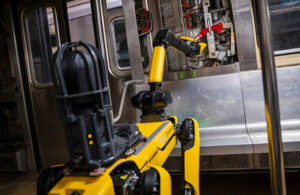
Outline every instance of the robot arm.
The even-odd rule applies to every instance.
[[[158,32],[154,40],[153,45],[153,53],[151,67],[149,77],[149,81],[150,87],[154,83],[158,83],[162,82],[164,64],[165,56],[166,49],[170,46],[174,47],[176,49],[188,57],[192,57],[193,56],[198,55],[203,51],[206,46],[207,45],[203,43],[199,43],[195,40],[189,37],[182,36],[184,37],[179,38],[175,35],[169,30],[165,29],[167,30],[162,30]],[[190,45],[187,44],[186,41],[191,41]]]
[[[167,119],[164,112],[164,107],[173,102],[172,101],[171,93],[167,91],[163,92],[160,91],[161,83],[162,82],[164,65],[166,49],[171,46],[188,57],[192,57],[198,55],[203,51],[207,44],[198,42],[194,39],[189,37],[183,37],[179,38],[173,34],[170,30],[165,29],[158,32],[154,40],[153,45],[153,53],[151,67],[150,71],[149,78],[150,91],[142,91],[138,94],[133,97],[131,102],[134,107],[142,110],[142,122],[155,122]],[[190,41],[191,43],[189,44],[185,41]]]
[[[143,112],[142,120],[147,121],[154,121],[160,119],[155,118],[155,114],[163,114],[162,108],[172,102],[171,94],[168,92],[159,92],[160,87],[162,80],[165,57],[165,53],[168,46],[171,46],[188,57],[192,57],[201,53],[205,49],[206,45],[205,43],[198,43],[195,39],[188,37],[177,37],[169,30],[160,30],[157,34],[154,40],[153,47],[154,47],[151,67],[149,77],[150,91],[144,91],[139,93],[135,98],[138,98],[140,102],[139,107]],[[177,136],[181,143],[181,154],[184,159],[184,175],[182,187],[184,194],[200,194],[199,186],[200,156],[200,141],[197,121],[191,118],[186,118],[183,122],[178,131]],[[192,41],[189,46],[186,41]],[[154,112],[154,116],[150,114],[152,110]],[[160,116],[161,120],[164,116]],[[149,108],[146,111],[145,108]]]

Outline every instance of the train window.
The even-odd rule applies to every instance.
[[[44,6],[36,8],[29,10],[26,16],[26,25],[28,36],[30,59],[33,74],[32,75],[33,79],[36,84],[41,84],[50,83],[52,79],[51,80],[50,69],[51,57],[53,53],[57,50],[58,46],[58,39],[55,22],[54,11],[53,7],[48,6]]]
[[[93,45],[95,45],[95,38],[93,22],[91,6],[91,4],[90,0],[71,0],[67,1],[67,10],[68,14],[69,24],[71,39],[72,42],[81,41],[89,43]]]
[[[120,18],[116,18],[111,21],[111,32],[112,42],[115,58],[117,69],[121,70],[129,70],[130,68],[130,64],[128,51],[128,47],[126,35],[125,22],[124,17],[118,17]],[[147,47],[147,37],[145,36],[139,36],[140,47],[142,58],[142,64],[144,68],[148,66],[149,64],[149,57]]]
[[[115,54],[116,64],[118,65],[118,69],[123,70],[129,69],[130,68],[130,64],[129,59],[127,42],[126,35],[125,24],[124,17],[120,17],[122,18],[117,18],[113,20],[112,19],[111,25],[113,45],[114,50]]]
[[[296,53],[300,52],[300,41],[299,37],[300,33],[300,0],[269,0],[270,13],[271,19],[271,26],[273,38],[273,42],[275,53],[275,55],[279,55],[286,54]]]
[[[112,9],[117,8],[122,6],[122,0],[108,0],[106,1],[107,7],[107,9]]]

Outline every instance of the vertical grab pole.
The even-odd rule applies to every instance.
[[[280,113],[278,93],[277,83],[276,70],[274,59],[274,52],[272,44],[272,38],[270,22],[270,18],[268,2],[267,0],[252,0],[257,16],[258,43],[260,47],[261,60],[265,103],[265,107],[267,126],[268,139],[269,157],[269,162],[272,193],[272,195],[285,195],[286,193],[285,172],[284,168],[283,153],[282,140],[280,118]]]

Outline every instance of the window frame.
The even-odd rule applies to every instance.
[[[118,71],[127,71],[131,70],[131,66],[130,65],[127,67],[122,67],[119,65],[118,58],[116,41],[115,37],[115,33],[114,22],[120,20],[122,20],[123,19],[125,23],[125,18],[124,16],[121,16],[113,18],[110,22],[110,29],[112,45],[113,53],[114,62]],[[127,42],[127,47],[128,47],[128,43]],[[127,39],[125,40],[127,41]],[[125,27],[126,29],[126,26]]]
[[[57,37],[57,43],[56,43],[58,48],[61,47],[61,41],[59,28],[58,24],[57,11],[55,5],[50,2],[44,2],[46,3],[41,3],[31,6],[26,7],[23,11],[22,9],[21,17],[22,25],[22,32],[24,49],[26,65],[27,70],[30,83],[35,87],[40,89],[44,88],[48,88],[53,86],[53,82],[42,83],[42,82],[37,81],[35,74],[34,66],[31,49],[29,31],[27,23],[27,17],[30,11],[31,11],[38,8],[45,7],[51,7],[53,11],[53,19],[55,30]]]
[[[287,12],[283,9],[288,9],[288,11],[294,10],[295,11],[300,11],[300,5],[298,5],[295,7],[290,8],[286,8],[278,9],[279,5],[272,5],[274,6],[270,6],[270,19],[271,21],[270,21],[272,24],[271,16],[273,14],[277,14],[284,13]],[[300,54],[300,46],[298,47],[293,48],[289,49],[275,50],[274,49],[274,54],[277,58],[278,55],[278,57],[284,55]],[[275,10],[271,10],[271,7],[275,8],[273,9]],[[272,30],[271,28],[271,32],[272,34]]]

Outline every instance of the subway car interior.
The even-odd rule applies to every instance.
[[[123,195],[169,195],[174,194],[201,195],[267,195],[300,194],[300,75],[300,4],[300,0],[0,0],[0,195],[106,195],[110,194]]]

